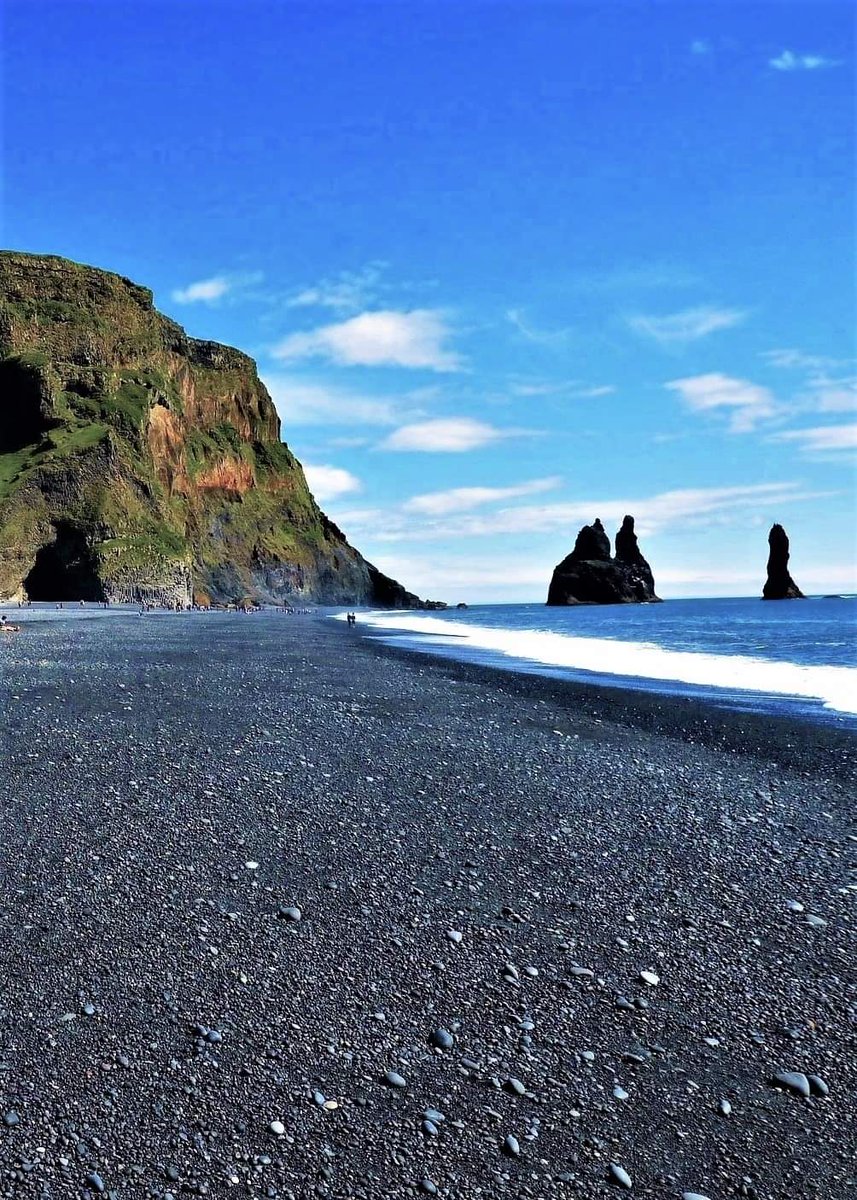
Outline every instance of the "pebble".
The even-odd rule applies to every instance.
[[[19,1123],[20,1119],[16,1111],[10,1110],[3,1115],[3,1121],[6,1126],[10,1128],[17,1126]]]
[[[629,1099],[629,1093],[620,1086],[617,1085],[613,1090],[613,1096],[618,1100],[623,1101]]]
[[[804,906],[801,902],[794,900],[787,901],[787,907],[791,912],[800,913],[804,912]]]
[[[421,1130],[426,1136],[433,1137],[437,1137],[439,1134],[439,1129],[432,1121],[425,1119],[421,1124]]]
[[[100,1175],[96,1172],[91,1172],[86,1176],[85,1183],[87,1187],[99,1193],[103,1193],[106,1191],[106,1187]]]
[[[682,1192],[682,1200],[709,1200],[709,1198],[701,1193],[693,1192]]]
[[[633,1186],[631,1178],[621,1165],[614,1163],[610,1163],[609,1174],[610,1181],[626,1189],[630,1190]]]
[[[805,924],[811,927],[819,928],[826,927],[828,923],[827,920],[819,916],[810,914],[805,918]]]
[[[520,1146],[518,1140],[510,1134],[505,1137],[503,1144],[503,1152],[512,1157],[520,1157]]]
[[[272,1120],[269,1125],[269,1130],[278,1137],[285,1134],[285,1126],[280,1120]]]
[[[526,1087],[520,1079],[513,1077],[509,1077],[504,1084],[504,1089],[511,1093],[518,1096],[522,1096],[526,1094]]]
[[[799,1072],[778,1072],[769,1082],[774,1086],[778,1086],[806,1098],[811,1095],[810,1083],[806,1075]]]
[[[432,1180],[428,1178],[423,1178],[420,1183],[420,1190],[425,1194],[434,1196],[438,1194],[437,1187]]]
[[[430,1039],[431,1044],[435,1047],[444,1050],[451,1049],[454,1043],[454,1037],[450,1032],[443,1028],[438,1028],[431,1034]]]
[[[446,936],[449,942],[457,945],[461,943],[463,939],[463,935],[460,931],[453,929],[447,931]]]
[[[302,914],[300,909],[295,906],[289,906],[285,907],[281,907],[278,911],[279,916],[291,922],[299,922],[302,918]]]
[[[731,1103],[726,1099],[719,1100],[718,1109],[722,1116],[729,1116],[732,1111]]]
[[[384,1080],[389,1086],[397,1088],[403,1088],[407,1087],[407,1081],[402,1075],[392,1070],[385,1072]]]
[[[432,1107],[427,1107],[423,1113],[423,1117],[428,1121],[435,1125],[442,1123],[446,1119],[444,1113]]]
[[[648,970],[644,970],[640,972],[639,978],[644,982],[651,986],[657,986],[660,981],[660,977],[655,972]]]
[[[829,1087],[822,1077],[815,1074],[808,1075],[808,1081],[812,1094],[818,1096],[825,1097],[829,1095]]]

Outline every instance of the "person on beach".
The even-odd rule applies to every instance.
[[[19,625],[16,625],[9,622],[5,614],[0,614],[0,633],[6,633],[19,632],[21,628]]]

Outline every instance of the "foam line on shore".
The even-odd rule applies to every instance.
[[[412,613],[371,612],[360,614],[360,625],[403,633],[413,633],[433,644],[456,645],[551,667],[591,672],[596,674],[657,681],[820,701],[826,709],[857,715],[857,669],[849,667],[806,665],[740,655],[722,655],[666,649],[652,643],[583,637],[544,631],[502,629],[456,622]]]

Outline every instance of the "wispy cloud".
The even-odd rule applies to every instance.
[[[667,389],[678,394],[687,408],[696,412],[711,412],[724,409],[730,414],[729,430],[734,433],[751,433],[759,423],[774,416],[777,410],[773,394],[765,387],[718,373],[710,373],[702,375],[674,380],[664,385]]]
[[[487,423],[469,418],[448,418],[415,423],[403,426],[392,433],[380,445],[379,449],[393,451],[440,452],[460,453],[477,449],[520,432],[500,429]]]
[[[648,496],[593,496],[559,503],[504,506],[485,513],[463,512],[422,513],[411,510],[357,510],[339,516],[352,533],[380,542],[418,542],[498,536],[567,534],[571,543],[580,525],[598,516],[609,526],[618,527],[626,513],[634,513],[639,534],[644,537],[672,528],[703,528],[747,519],[748,514],[764,514],[824,496],[830,493],[805,490],[797,482],[789,481],[718,488],[679,489]]]
[[[560,486],[562,481],[558,476],[530,480],[521,484],[504,487],[463,487],[419,495],[411,498],[403,506],[403,511],[431,516],[439,516],[451,513],[467,511],[490,504],[553,490]]]
[[[616,389],[613,385],[586,386],[576,381],[567,381],[558,383],[523,381],[516,381],[511,386],[510,390],[514,395],[524,397],[552,397],[578,399],[598,398],[615,393]]]
[[[170,297],[177,303],[186,304],[201,302],[210,304],[220,299],[230,290],[230,284],[227,278],[223,276],[216,276],[206,279],[197,281],[190,284],[186,287],[173,290]]]
[[[171,293],[171,299],[177,304],[191,304],[196,303],[215,304],[228,295],[233,295],[249,285],[259,283],[263,277],[261,271],[241,274],[221,274],[193,282],[183,288],[174,289]]]
[[[422,415],[420,406],[410,403],[406,397],[396,401],[364,395],[349,389],[280,374],[266,374],[263,380],[269,391],[285,426],[328,426],[352,427],[371,426],[392,426]]]
[[[709,41],[702,39],[697,39],[692,42],[690,48],[691,53],[698,56],[710,55],[712,47]]]
[[[536,326],[526,317],[521,309],[513,308],[506,311],[506,318],[522,337],[535,344],[547,346],[556,346],[566,343],[573,332],[570,328],[548,329],[543,329]]]
[[[343,468],[325,464],[316,465],[304,463],[303,468],[310,490],[317,501],[323,503],[331,499],[361,491],[363,486],[358,478]]]
[[[287,307],[297,308],[308,307],[327,308],[341,313],[358,311],[366,307],[375,297],[385,264],[376,262],[369,264],[360,271],[343,271],[314,285],[302,289],[286,301]]]
[[[775,435],[775,440],[785,442],[796,442],[806,454],[842,454],[857,450],[857,422],[837,425],[821,426],[796,430],[785,431]]]
[[[386,366],[429,369],[439,372],[451,372],[461,369],[463,360],[446,345],[452,334],[444,313],[439,310],[416,309],[408,312],[391,310],[366,312],[342,322],[326,325],[307,332],[297,332],[288,336],[272,349],[272,355],[283,362],[317,357],[325,358],[339,365]]]
[[[776,368],[804,373],[805,379],[793,407],[797,411],[825,413],[857,411],[857,376],[854,372],[854,359],[837,359],[827,356],[809,354],[793,349],[779,349],[763,353],[761,358]]]
[[[841,65],[841,61],[828,58],[821,55],[795,53],[785,48],[778,56],[768,60],[768,65],[775,70],[786,72],[795,71],[808,71],[832,68]]]
[[[632,330],[653,338],[661,344],[687,343],[698,340],[714,332],[735,326],[745,319],[747,313],[734,309],[726,309],[709,306],[701,306],[664,316],[635,315],[627,319]]]

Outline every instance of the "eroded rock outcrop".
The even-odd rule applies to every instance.
[[[788,566],[790,557],[789,540],[784,528],[779,524],[773,524],[769,534],[769,554],[767,566],[767,577],[763,590],[763,599],[769,600],[803,598],[803,594],[797,586],[789,573]]]
[[[583,526],[578,534],[573,551],[554,569],[546,604],[553,606],[581,604],[609,604],[658,602],[652,571],[639,549],[632,516],[626,516],[616,536],[616,556],[611,558],[609,538],[600,520],[596,518],[592,525]]]
[[[291,602],[420,607],[419,598],[369,564],[318,507],[308,489],[301,465],[282,441],[277,411],[250,358],[233,348],[189,337],[181,327],[155,310],[151,292],[120,276],[55,257],[0,251],[0,598],[145,600],[172,603],[234,601]]]

